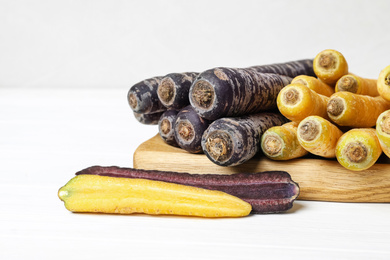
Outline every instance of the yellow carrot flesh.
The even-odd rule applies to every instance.
[[[313,63],[313,68],[316,75],[320,80],[327,84],[334,86],[338,79],[347,74],[348,74],[348,64],[344,56],[339,52],[335,50],[331,49],[327,49],[322,51],[315,56]]]
[[[304,75],[300,75],[296,77],[291,81],[291,84],[302,84],[319,94],[330,97],[335,91],[334,88],[326,84],[317,78],[310,76]]]
[[[347,169],[355,171],[361,171],[370,168],[377,161],[380,156],[382,152],[379,140],[376,134],[375,129],[371,128],[356,128],[347,132],[341,136],[337,144],[336,149],[336,156],[338,161],[341,165]]]
[[[159,214],[182,215],[206,217],[237,217],[249,215],[251,208],[250,204],[236,197],[220,191],[210,190],[189,186],[165,182],[142,179],[123,178],[92,175],[78,175],[72,179],[58,191],[58,196],[65,203],[65,207],[70,211],[75,212],[91,212],[123,214],[142,213],[155,215]]]
[[[309,116],[300,122],[298,126],[297,135],[298,140],[304,149],[305,149],[311,153],[322,157],[329,158],[334,158],[336,155],[336,146],[338,139],[342,136],[343,132],[336,126],[327,120],[321,117],[317,116]]]
[[[373,97],[365,95],[360,95],[349,92],[337,92],[331,96],[327,106],[327,110],[329,118],[339,126],[345,126],[363,128],[371,127],[375,126],[377,118],[381,113],[390,108],[390,103],[383,99],[381,96]]]
[[[380,72],[377,83],[377,89],[379,93],[385,100],[390,101],[390,65],[389,65]]]
[[[374,97],[379,95],[377,88],[377,80],[375,79],[369,79],[360,77],[356,75],[348,74],[350,75],[345,75],[343,76],[337,81],[335,89],[336,92],[345,91],[351,92],[357,94],[373,96]]]
[[[269,158],[275,160],[288,160],[304,156],[309,153],[302,147],[298,141],[297,136],[297,130],[298,122],[290,122],[281,126],[277,126],[269,128],[261,137],[261,148],[264,154]]]
[[[383,152],[390,158],[390,110],[387,110],[379,115],[376,125],[376,132],[382,148]]]
[[[284,116],[292,121],[296,121],[298,122],[311,115],[317,115],[328,119],[327,110],[327,102],[329,101],[329,97],[319,94],[301,84],[290,84],[282,89],[279,93],[277,99],[277,105],[279,110]]]

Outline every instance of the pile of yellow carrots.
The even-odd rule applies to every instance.
[[[347,61],[341,53],[335,50],[328,49],[317,54],[313,62],[313,68],[317,77],[301,76],[294,78],[290,85],[283,88],[278,95],[277,102],[279,111],[286,117],[292,121],[284,125],[270,128],[262,135],[261,147],[265,155],[274,160],[287,160],[300,157],[310,153],[327,158],[336,158],[341,165],[348,169],[358,171],[367,169],[375,163],[383,152],[390,158],[390,65],[383,69],[380,73],[378,79],[369,79],[363,78],[349,72]]]

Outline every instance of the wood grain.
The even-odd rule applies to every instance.
[[[299,200],[333,201],[336,202],[390,202],[390,160],[386,157],[381,157],[381,161],[377,162],[374,166],[367,170],[359,172],[350,171],[341,166],[336,159],[324,159],[316,157],[308,157],[287,161],[273,161],[260,154],[242,165],[231,167],[225,167],[219,166],[213,163],[203,154],[191,154],[179,148],[173,147],[165,144],[158,134],[152,138],[141,144],[136,150],[133,157],[133,167],[140,169],[185,172],[196,174],[232,174],[240,172],[256,172],[274,170],[280,170],[289,172],[293,180],[299,184],[300,188]]]

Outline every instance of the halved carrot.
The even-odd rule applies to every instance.
[[[329,97],[319,94],[301,84],[290,84],[282,89],[279,93],[277,99],[277,106],[279,110],[284,116],[292,121],[296,121],[298,122],[311,115],[317,115],[325,118],[329,118],[326,111],[327,104],[329,100]]]
[[[335,91],[334,88],[326,84],[317,78],[310,76],[304,75],[300,75],[296,77],[290,82],[293,84],[297,83],[298,84],[302,84],[319,94],[330,97]]]
[[[380,156],[382,152],[381,146],[376,134],[375,129],[371,128],[356,128],[347,132],[341,136],[337,144],[336,149],[336,156],[338,161],[341,165],[347,169],[355,171],[361,171],[369,168],[374,165],[377,160]]]
[[[327,106],[327,110],[329,118],[339,126],[344,126],[366,128],[375,126],[377,118],[381,113],[390,108],[390,103],[383,99],[381,96],[373,97],[365,95],[360,95],[349,92],[337,92],[331,96]]]
[[[376,132],[382,148],[383,152],[390,158],[390,110],[386,110],[386,111],[380,114],[377,120],[376,127]]]
[[[270,128],[262,135],[261,140],[261,148],[264,154],[269,158],[275,160],[288,160],[304,156],[308,153],[300,144],[297,138],[297,132],[298,122],[289,122],[281,126],[277,126]]]
[[[379,93],[385,100],[390,101],[390,65],[389,65],[380,72],[377,83],[377,89]]]
[[[316,75],[319,79],[327,84],[332,85],[336,83],[338,79],[347,74],[348,74],[348,64],[343,54],[335,50],[331,49],[326,49],[328,50],[324,50],[317,54],[313,62],[313,68]]]
[[[337,81],[335,89],[336,92],[345,91],[351,92],[357,94],[373,96],[379,96],[379,94],[377,88],[377,80],[375,79],[369,79],[360,77],[356,75],[350,74],[349,75],[345,75],[343,76]]]
[[[343,132],[336,126],[327,120],[321,117],[317,116],[309,116],[300,122],[298,126],[297,135],[298,140],[302,147],[311,153],[322,157],[329,158],[334,158],[336,154],[335,150],[338,139],[342,136]]]

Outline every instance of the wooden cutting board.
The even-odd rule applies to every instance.
[[[348,170],[341,166],[336,159],[324,159],[312,156],[286,161],[273,161],[260,154],[242,165],[231,167],[225,167],[219,166],[213,163],[203,154],[191,154],[181,149],[167,145],[157,133],[157,135],[143,143],[136,150],[133,157],[133,167],[139,169],[184,172],[195,174],[232,174],[240,172],[255,172],[275,170],[287,171],[291,176],[293,180],[299,184],[300,188],[300,194],[298,199],[305,200],[330,201],[341,202],[390,202],[390,159],[383,155],[374,166],[367,170],[356,172]]]

